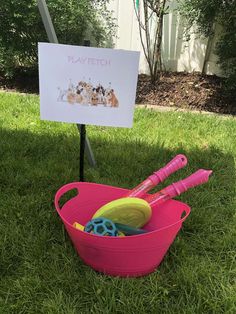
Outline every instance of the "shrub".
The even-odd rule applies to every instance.
[[[37,43],[40,41],[47,41],[47,37],[36,2],[35,0],[27,0],[23,1],[13,0],[2,1],[0,9],[0,69],[7,75],[12,75],[16,67],[21,66],[37,67]],[[107,0],[100,1],[82,0],[48,0],[47,2],[54,26],[60,43],[73,44],[82,44],[85,38],[90,39],[92,46],[105,46],[111,43],[111,38],[113,34],[114,27],[114,23],[106,6]],[[100,14],[103,13],[104,18]]]
[[[214,25],[219,24],[222,30],[219,39],[217,43],[215,52],[219,58],[218,62],[226,77],[224,88],[232,97],[236,97],[236,35],[235,31],[236,27],[236,1],[232,0],[181,0],[179,7],[180,12],[185,18],[189,27],[196,23],[197,28],[197,32],[206,36],[211,36],[214,32]]]
[[[224,11],[222,13],[222,22],[221,24],[223,27],[221,36],[216,46],[216,52],[219,58],[219,63],[222,69],[226,75],[226,80],[225,84],[226,90],[232,97],[236,98],[236,31],[235,33],[236,27],[236,1],[230,5],[228,4]]]

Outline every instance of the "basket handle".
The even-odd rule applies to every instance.
[[[188,207],[185,209],[184,210],[181,215],[183,215],[185,213],[184,217],[182,217],[180,221],[181,221],[182,224],[185,220],[186,220],[189,215],[191,211],[189,207]]]
[[[59,205],[59,201],[62,196],[67,192],[73,189],[77,189],[77,190],[79,194],[79,190],[78,186],[79,182],[73,182],[71,183],[70,183],[61,187],[56,193],[54,200],[55,207],[59,215],[60,215],[60,211],[61,209]]]

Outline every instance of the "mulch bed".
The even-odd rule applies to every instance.
[[[25,93],[39,93],[39,82],[38,73],[35,71],[28,71],[24,69],[19,69],[12,78],[5,78],[5,77],[1,72],[0,75],[0,89],[3,89],[7,91],[13,91]]]
[[[188,73],[182,72],[178,73],[168,72],[163,74],[158,83],[156,83],[154,87],[151,83],[149,76],[140,74],[138,82],[137,95],[136,104],[147,104],[172,107],[176,107],[186,109],[202,110],[207,111],[225,114],[236,114],[236,99],[223,94],[222,89],[223,79],[216,76],[204,75],[197,73]]]
[[[139,104],[146,104],[164,106],[194,110],[203,110],[218,113],[236,115],[236,99],[223,94],[222,89],[223,79],[216,76],[204,75],[197,73],[188,73],[182,72],[178,73],[172,72],[167,72],[162,75],[159,82],[154,85],[152,84],[148,75],[139,75],[138,81],[136,103]],[[30,73],[21,70],[11,79],[7,79],[2,75],[0,73],[0,88],[6,90],[34,93],[39,93],[38,80],[38,74],[34,72]]]

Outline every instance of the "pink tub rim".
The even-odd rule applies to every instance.
[[[101,236],[88,233],[75,228],[72,224],[67,221],[61,214],[61,209],[59,205],[59,201],[62,196],[63,195],[67,192],[73,189],[77,189],[79,195],[79,191],[78,184],[94,184],[104,186],[112,187],[121,189],[123,188],[108,185],[95,183],[91,182],[73,182],[62,186],[55,194],[54,203],[58,214],[62,220],[64,224],[70,227],[75,229],[78,232],[89,237],[95,238],[94,237],[100,238],[102,237]],[[148,234],[152,234],[155,233],[168,229],[178,224],[182,224],[187,218],[189,215],[191,211],[190,207],[186,204],[182,202],[175,200],[170,200],[177,203],[184,204],[186,208],[184,209],[183,214],[185,211],[185,216],[183,217],[179,220],[174,223],[161,228],[157,230],[149,231]],[[121,240],[125,240],[128,238],[126,237],[119,237],[103,236],[102,238],[115,239],[120,241]],[[143,237],[141,236],[147,235],[147,233],[143,234],[135,235],[132,235],[132,238]],[[73,197],[74,198],[78,197],[78,195]]]

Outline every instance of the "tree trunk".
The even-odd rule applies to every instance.
[[[141,43],[144,53],[149,69],[150,73],[151,81],[154,84],[159,80],[162,69],[162,58],[161,54],[162,44],[163,20],[165,14],[165,10],[166,0],[158,0],[154,1],[148,0],[142,0],[143,8],[143,16],[141,15],[140,10],[140,5],[137,6],[137,1],[133,0],[135,11],[139,26],[139,30]],[[155,19],[156,25],[153,36],[154,40],[152,42],[151,34],[153,33],[150,26],[150,22],[153,17]]]

